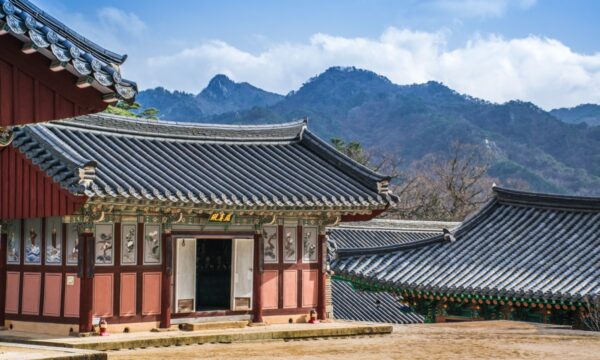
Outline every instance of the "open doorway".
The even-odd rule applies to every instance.
[[[231,305],[231,284],[232,240],[208,240],[198,239],[196,246],[196,311],[204,311],[230,309]]]

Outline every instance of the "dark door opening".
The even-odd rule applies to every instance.
[[[201,311],[230,309],[231,281],[232,240],[197,240],[196,255],[196,310]]]

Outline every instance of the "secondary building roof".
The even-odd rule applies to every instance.
[[[384,219],[374,219],[369,221],[347,223],[328,229],[329,251],[330,260],[334,258],[337,251],[342,251],[355,249],[376,248],[383,246],[411,243],[430,238],[442,233],[443,228],[455,228],[459,223],[449,222],[417,221]],[[385,291],[370,291],[355,289],[350,283],[333,277],[332,282],[332,294],[333,312],[336,319],[404,324],[424,322],[424,317],[401,304],[397,296]]]
[[[343,223],[340,225],[329,229],[329,240],[333,248],[337,250],[375,248],[390,245],[410,243],[420,240],[428,239],[442,233],[442,229],[452,229],[460,224],[456,222],[415,221],[409,220],[378,219],[361,222]]]
[[[451,236],[438,235],[431,238],[410,243],[363,249],[339,250],[337,259],[331,265],[338,276],[377,287],[440,294],[472,294],[481,296],[544,300],[549,301],[580,301],[586,297],[597,298],[600,294],[600,198],[576,197],[520,192],[495,187],[493,199],[476,214],[461,224]]]
[[[335,319],[358,321],[388,323],[403,324],[420,323],[424,323],[424,317],[414,312],[407,307],[402,305],[397,297],[387,292],[375,292],[355,290],[349,282],[338,280],[332,280],[332,287],[333,313]]]
[[[68,120],[26,126],[15,130],[13,145],[22,152],[64,188],[75,194],[103,201],[137,200],[222,208],[240,208],[253,207],[295,209],[319,208],[346,210],[383,209],[397,200],[387,189],[389,178],[369,170],[340,153],[308,131],[306,121],[275,125],[237,126],[197,124],[135,119],[105,114],[83,116]]]
[[[108,97],[113,96],[127,100],[134,98],[137,92],[137,85],[131,81],[122,79],[119,66],[126,61],[127,56],[114,53],[96,44],[68,27],[27,0],[0,0],[0,35],[7,32],[24,42],[22,52],[29,53],[37,51],[55,62],[50,68],[54,71],[65,68],[80,78],[77,85],[81,87],[92,86],[96,87]]]

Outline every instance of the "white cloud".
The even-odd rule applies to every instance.
[[[341,37],[315,33],[307,43],[277,43],[258,53],[247,52],[221,41],[211,41],[170,54],[141,59],[131,57],[125,73],[127,77],[137,80],[142,87],[162,86],[197,93],[215,73],[224,73],[239,81],[246,81],[267,90],[283,93],[296,89],[306,80],[331,66],[354,66],[371,70],[388,77],[395,83],[403,84],[420,83],[432,80],[441,81],[457,91],[495,102],[502,102],[514,99],[531,101],[547,109],[587,102],[600,103],[600,54],[586,55],[575,52],[557,40],[533,36],[517,39],[506,39],[497,36],[475,37],[463,46],[452,49],[447,48],[448,33],[442,32],[433,33],[390,28],[377,39]]]
[[[104,7],[98,11],[98,17],[104,29],[122,31],[129,33],[136,36],[140,36],[146,28],[145,24],[135,13],[126,13],[125,11],[112,7]]]
[[[146,24],[135,14],[130,12],[129,13],[114,7],[103,7],[94,12],[86,13],[74,12],[59,3],[46,0],[36,0],[36,4],[68,26],[92,41],[112,51],[120,53],[128,53],[133,46],[142,39],[143,32],[146,28]],[[130,40],[135,39],[135,42]]]

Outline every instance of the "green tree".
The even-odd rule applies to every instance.
[[[159,111],[157,108],[151,107],[143,110],[139,116],[139,117],[147,119],[158,120],[158,115]]]
[[[371,153],[365,150],[360,142],[353,141],[346,143],[342,138],[335,137],[330,140],[332,144],[337,150],[351,158],[361,164],[370,167]]]
[[[139,103],[135,102],[129,103],[123,101],[119,101],[114,105],[109,105],[105,111],[105,113],[129,117],[141,118],[154,120],[158,119],[159,110],[153,107],[147,108],[140,111],[141,107]]]

